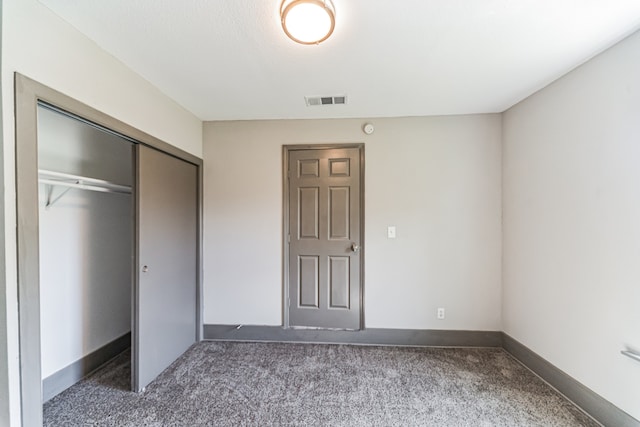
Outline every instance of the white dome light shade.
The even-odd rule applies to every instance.
[[[296,42],[303,44],[318,44],[328,38],[333,32],[335,25],[335,11],[331,0],[283,0],[280,10],[282,26],[287,36]]]

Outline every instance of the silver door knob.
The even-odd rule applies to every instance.
[[[142,272],[145,273],[149,272],[147,271],[149,270],[147,265],[144,265],[142,268]]]
[[[351,250],[355,253],[359,252],[360,248],[360,246],[355,243],[352,243],[351,248]]]

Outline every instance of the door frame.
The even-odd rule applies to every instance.
[[[286,330],[291,328],[289,317],[289,258],[290,252],[289,237],[290,233],[289,224],[289,209],[290,205],[289,194],[289,178],[288,180],[289,154],[292,151],[309,150],[321,150],[354,148],[358,149],[360,164],[360,193],[359,197],[360,211],[359,225],[360,231],[360,257],[359,264],[360,272],[359,295],[360,311],[359,316],[360,322],[360,326],[359,330],[365,330],[364,303],[364,295],[365,271],[364,273],[366,247],[365,242],[365,201],[364,197],[365,193],[365,143],[330,143],[328,144],[307,144],[283,145],[283,234],[282,238],[283,252],[283,287],[282,300],[283,326]]]
[[[193,164],[198,168],[198,231],[196,306],[196,338],[199,342],[203,338],[202,297],[202,159],[169,144],[19,73],[14,74],[15,99],[15,168],[16,190],[17,259],[20,383],[20,394],[22,425],[27,426],[42,425],[42,390],[40,332],[39,249],[37,110],[38,104],[42,103],[69,116],[138,144],[146,145]],[[137,286],[134,271],[132,271],[132,332],[137,302]],[[133,243],[137,239],[134,228]]]

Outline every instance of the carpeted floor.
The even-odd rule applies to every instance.
[[[47,402],[44,407],[44,426],[307,426],[598,426],[595,422],[500,349],[370,347],[337,345],[203,342],[195,345],[140,394],[128,392],[130,371],[129,352],[125,352],[96,373]]]

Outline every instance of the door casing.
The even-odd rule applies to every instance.
[[[136,143],[146,145],[193,164],[198,168],[198,227],[196,313],[196,337],[198,341],[202,339],[202,196],[202,160],[180,149],[158,139],[23,75],[14,73],[15,98],[16,142],[15,162],[17,223],[17,256],[19,324],[20,393],[22,426],[42,426],[42,389],[40,343],[39,249],[38,221],[37,104],[43,103],[69,115]]]
[[[360,303],[360,330],[365,329],[364,305],[365,261],[366,246],[365,241],[365,205],[364,201],[365,189],[365,143],[347,143],[345,144],[337,143],[335,144],[317,144],[283,145],[283,241],[283,282],[282,303],[283,327],[287,329],[291,327],[289,317],[289,311],[288,302],[290,281],[289,280],[289,261],[290,249],[289,245],[290,225],[289,210],[290,206],[289,195],[289,187],[288,172],[290,152],[300,150],[322,150],[352,148],[358,149],[360,158],[360,193],[359,197],[360,211],[359,225],[360,231],[360,259],[359,263],[360,273],[359,293]]]

